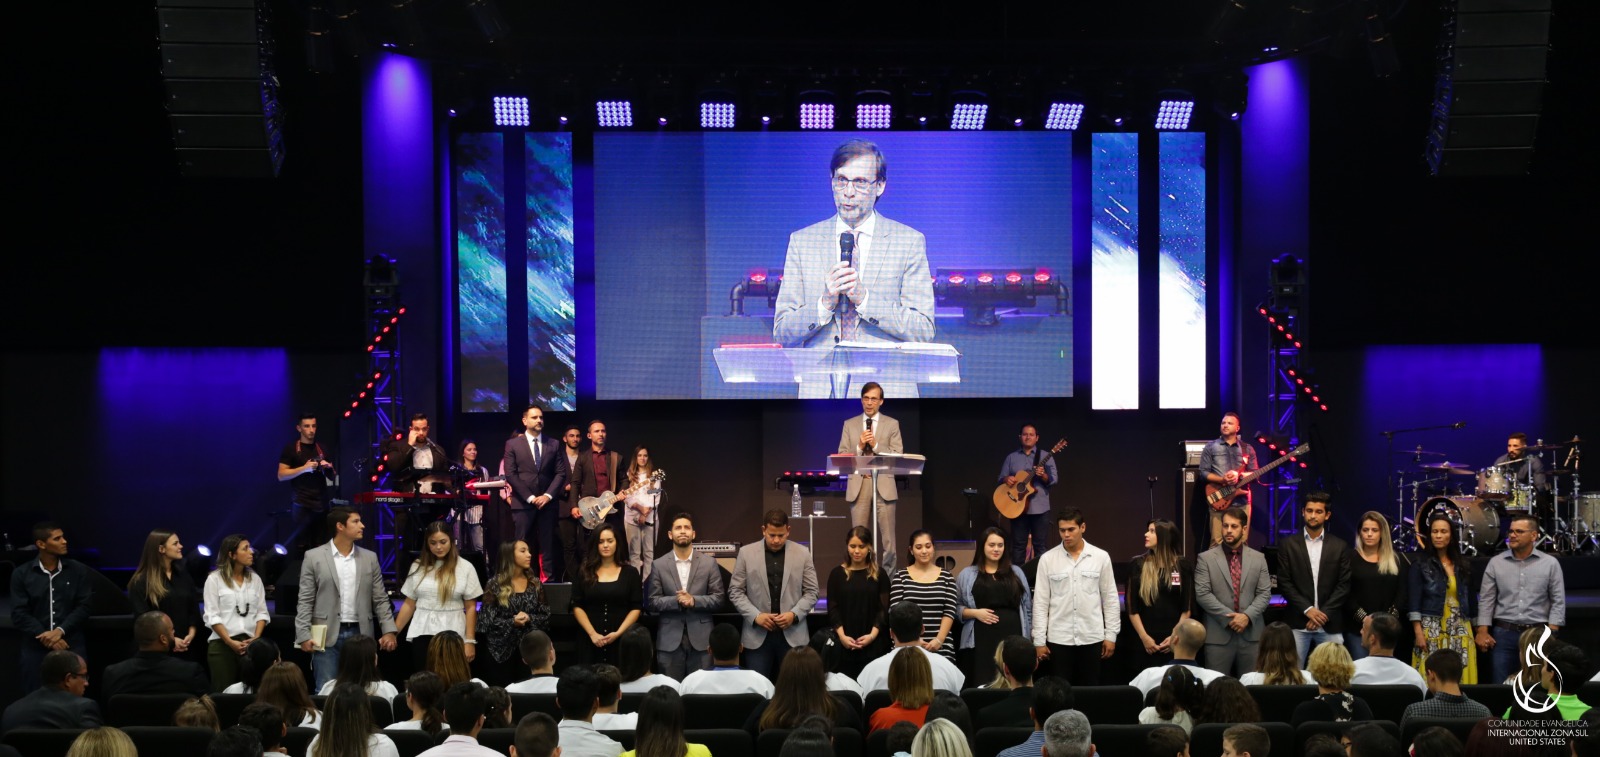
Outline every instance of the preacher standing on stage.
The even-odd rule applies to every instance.
[[[875,382],[868,382],[861,390],[862,414],[844,422],[838,454],[866,455],[877,453],[902,454],[903,448],[898,421],[882,414],[880,410],[884,400],[884,389]],[[891,574],[895,566],[895,507],[897,499],[897,489],[894,475],[878,475],[877,480],[878,501],[877,524],[877,540],[881,550],[880,565],[883,572]],[[846,501],[851,503],[852,525],[872,528],[873,497],[871,488],[862,484],[871,479],[863,475],[852,475],[847,483]]]
[[[830,165],[830,183],[836,216],[791,233],[784,264],[784,280],[778,296],[774,321],[774,339],[786,347],[825,347],[839,341],[874,342],[931,342],[934,337],[934,299],[923,233],[877,214],[874,207],[886,188],[887,164],[877,145],[863,140],[849,140],[834,150]],[[801,396],[827,397],[830,387],[816,382],[801,384]],[[917,397],[914,382],[895,382],[890,385],[898,397]],[[831,396],[842,396],[849,388],[841,387]]]

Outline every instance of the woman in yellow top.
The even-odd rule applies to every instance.
[[[1424,673],[1424,659],[1437,649],[1449,649],[1461,655],[1463,666],[1461,684],[1478,684],[1473,623],[1476,616],[1476,594],[1471,591],[1470,564],[1462,557],[1452,521],[1443,512],[1436,512],[1429,517],[1427,534],[1429,549],[1414,561],[1408,576],[1410,620],[1414,631],[1413,667]]]
[[[620,757],[711,757],[711,752],[705,745],[688,743],[684,734],[685,715],[679,692],[667,686],[658,686],[647,693],[639,704],[636,743],[636,749],[624,752]]]

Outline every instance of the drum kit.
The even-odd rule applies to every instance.
[[[1414,471],[1397,471],[1397,520],[1392,532],[1395,548],[1411,552],[1425,547],[1427,539],[1419,530],[1440,512],[1451,522],[1463,554],[1489,556],[1500,550],[1511,517],[1532,514],[1540,523],[1540,537],[1535,546],[1547,552],[1570,555],[1600,550],[1600,491],[1583,491],[1579,469],[1581,439],[1575,436],[1570,441],[1546,444],[1541,440],[1525,447],[1521,457],[1477,470],[1448,460],[1446,454],[1418,448],[1401,453],[1415,457]],[[1425,457],[1446,458],[1440,462],[1420,462]],[[1554,460],[1562,460],[1560,469],[1553,466]]]

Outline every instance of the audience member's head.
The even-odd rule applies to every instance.
[[[914,739],[918,732],[918,727],[910,721],[901,721],[896,723],[888,729],[888,734],[886,738],[886,748],[891,755],[902,753],[910,753]]]
[[[553,673],[553,667],[556,659],[554,647],[551,639],[544,631],[536,630],[531,630],[524,634],[519,643],[519,653],[524,664],[534,673]]]
[[[1385,612],[1376,612],[1363,618],[1361,641],[1371,655],[1378,656],[1392,656],[1399,643],[1403,625],[1395,615]]]
[[[1579,719],[1584,724],[1584,733],[1570,740],[1569,744],[1572,757],[1600,757],[1600,707],[1594,707],[1585,712]]]
[[[1189,757],[1189,735],[1180,727],[1172,725],[1164,725],[1156,728],[1147,734],[1146,741],[1146,754],[1150,757]]]
[[[1541,674],[1545,688],[1553,696],[1559,692],[1575,690],[1591,677],[1587,658],[1580,647],[1562,640],[1550,639],[1544,644],[1544,652],[1548,662]]]
[[[269,668],[281,661],[281,654],[275,642],[266,638],[256,638],[246,648],[246,652],[239,660],[239,669],[240,679],[247,689],[246,693],[254,693],[260,690],[262,678]]]
[[[570,719],[580,721],[591,721],[593,715],[598,708],[600,681],[592,669],[586,666],[570,666],[561,673],[557,683],[556,694],[557,705],[564,719]]]
[[[443,699],[443,710],[452,734],[476,737],[484,722],[489,704],[489,694],[487,689],[480,685],[468,681],[456,684],[447,690]]]
[[[171,652],[174,636],[174,629],[170,617],[157,609],[138,615],[134,624],[134,640],[139,652],[150,651]]]
[[[1003,639],[1000,645],[1002,668],[1016,683],[1018,687],[1030,686],[1037,666],[1037,654],[1031,640],[1020,635],[1010,635]]]
[[[823,668],[820,656],[810,647],[799,647],[791,650],[783,659],[770,703],[758,722],[758,729],[793,728],[808,715],[820,713],[832,719],[839,705],[829,692],[826,683],[826,672]]]
[[[1154,698],[1154,708],[1158,717],[1165,721],[1171,721],[1179,712],[1188,712],[1192,718],[1200,716],[1204,687],[1184,665],[1170,665],[1164,672]]]
[[[1308,670],[1321,688],[1330,691],[1343,691],[1348,687],[1355,671],[1353,663],[1348,652],[1342,644],[1330,641],[1318,645],[1308,656]]]
[[[1259,725],[1244,723],[1234,725],[1225,730],[1223,736],[1223,757],[1267,757],[1271,750],[1270,740],[1267,731]]]
[[[620,702],[622,677],[620,669],[615,666],[605,663],[598,663],[591,666],[599,681],[598,693],[599,703],[599,711],[610,713],[615,712]]]
[[[1203,624],[1191,618],[1180,621],[1174,629],[1176,640],[1174,644],[1174,659],[1195,660],[1205,643],[1206,632]]]
[[[488,687],[486,691],[487,699],[484,728],[511,728],[513,715],[510,694],[501,686]]]
[[[639,705],[636,733],[636,757],[682,757],[687,753],[688,743],[684,735],[685,715],[681,699],[677,690],[669,686],[661,685],[653,688],[645,694]]]
[[[1403,752],[1397,739],[1381,727],[1372,723],[1359,723],[1349,728],[1344,737],[1348,741],[1347,754],[1351,757],[1392,757]]]
[[[1411,757],[1461,757],[1464,751],[1464,747],[1461,741],[1448,729],[1437,726],[1433,726],[1418,732],[1413,741],[1410,752]]]
[[[441,678],[431,671],[424,670],[415,673],[406,680],[405,691],[407,704],[415,717],[420,714],[421,730],[431,735],[437,735],[444,727],[444,716],[440,705],[446,689]]]
[[[957,726],[962,733],[969,734],[976,734],[971,713],[966,703],[959,695],[948,691],[936,691],[925,717],[925,722],[930,722],[937,719],[943,719]]]
[[[87,685],[87,669],[85,661],[75,652],[69,649],[52,651],[46,654],[41,664],[41,681],[45,687],[71,692],[77,696],[83,696]]]
[[[1324,733],[1312,735],[1303,745],[1300,757],[1346,757],[1346,753],[1342,744],[1330,734]]]
[[[289,662],[279,662],[271,667],[262,678],[256,701],[271,703],[283,711],[286,722],[295,727],[308,717],[313,716],[318,712],[310,696],[304,674],[298,666]]]
[[[740,630],[735,626],[728,623],[720,623],[713,627],[709,636],[709,647],[714,662],[737,665],[741,651]]]
[[[808,645],[814,651],[818,654],[825,673],[834,673],[839,671],[844,659],[844,649],[832,628],[820,630],[813,634]]]
[[[224,730],[220,730],[211,740],[206,752],[206,757],[263,757],[263,748],[260,733],[250,726],[236,725]]]
[[[929,719],[913,740],[911,752],[912,757],[972,757],[971,748],[966,736],[959,726],[946,719]]]
[[[891,606],[887,612],[887,622],[893,641],[897,644],[910,644],[920,640],[922,631],[922,618],[920,606],[913,602],[903,601]]]
[[[72,743],[65,757],[138,757],[137,749],[129,736],[119,729],[111,727],[100,727],[83,732]]]
[[[887,678],[887,685],[891,700],[908,709],[916,709],[927,706],[932,700],[933,694],[931,667],[924,652],[917,649],[906,647],[893,652],[894,656],[891,661]]]
[[[1078,710],[1065,710],[1051,715],[1044,725],[1044,757],[1087,757],[1094,752],[1091,741],[1091,727],[1087,718]]]
[[[523,716],[516,726],[513,746],[510,753],[511,757],[554,757],[559,743],[559,735],[558,726],[554,718],[544,712],[535,712]]]
[[[216,732],[221,731],[220,721],[213,701],[210,696],[190,697],[182,702],[174,714],[174,725],[181,727],[195,727],[206,728]]]
[[[1441,648],[1430,654],[1425,661],[1426,682],[1430,691],[1437,691],[1443,689],[1452,689],[1459,685],[1463,672],[1463,664],[1459,653],[1453,650]]]
[[[372,684],[382,681],[382,676],[379,670],[377,659],[378,643],[373,637],[361,633],[347,638],[339,644],[340,655],[336,678],[341,683],[353,683],[365,689]]]
[[[247,726],[256,730],[259,736],[261,749],[265,752],[277,749],[286,733],[288,727],[284,719],[283,711],[275,705],[258,701],[246,706],[239,716],[238,725]]]
[[[1066,679],[1054,676],[1042,676],[1035,681],[1033,689],[1033,703],[1031,710],[1036,729],[1042,731],[1045,723],[1055,713],[1072,709],[1075,705],[1075,699],[1071,685]]]
[[[472,677],[465,655],[465,646],[463,638],[455,632],[447,630],[434,635],[428,645],[425,668],[438,674],[446,686],[447,690],[457,684],[470,681]]]
[[[779,753],[779,757],[813,757],[834,753],[834,748],[830,737],[827,732],[814,728],[801,727],[791,731],[789,735],[784,741]]]
[[[655,652],[649,630],[642,625],[636,624],[625,631],[617,641],[618,666],[623,682],[633,682],[650,675],[655,656]]]
[[[1234,678],[1224,676],[1204,685],[1202,697],[1203,701],[1201,721],[1215,723],[1247,723],[1261,721],[1262,717],[1258,704],[1241,682]]]
[[[1304,685],[1297,643],[1291,628],[1283,622],[1272,622],[1264,628],[1260,638],[1255,671],[1263,674],[1263,685]]]
[[[322,720],[315,747],[307,757],[340,757],[344,755],[361,755],[366,754],[370,737],[377,729],[368,700],[368,696],[364,688],[353,683],[339,682],[325,701]]]

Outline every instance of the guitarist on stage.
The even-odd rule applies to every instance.
[[[559,524],[568,580],[575,580],[589,533],[581,523],[578,503],[583,498],[596,497],[607,491],[616,492],[626,487],[625,468],[619,469],[621,455],[606,448],[607,431],[604,421],[594,420],[587,425],[588,444],[580,446],[575,464],[571,471],[567,510],[561,516]],[[622,509],[618,507],[605,520],[615,526],[617,534],[624,533]],[[618,562],[625,562],[625,556]]]
[[[1199,470],[1206,483],[1221,486],[1233,486],[1245,475],[1259,468],[1257,452],[1250,444],[1239,438],[1241,423],[1239,414],[1231,411],[1224,414],[1220,425],[1221,436],[1204,446],[1199,461]],[[1205,513],[1191,522],[1198,524],[1209,523],[1209,529],[1196,528],[1197,553],[1206,550],[1222,541],[1222,515],[1229,503],[1221,503],[1224,509],[1216,509],[1208,505],[1205,497],[1197,497],[1197,514]],[[1242,507],[1249,517],[1251,509],[1248,489],[1231,502],[1231,506]]]
[[[1052,533],[1056,524],[1050,515],[1049,487],[1058,480],[1058,470],[1054,456],[1038,448],[1039,435],[1034,425],[1026,424],[1021,427],[1019,438],[1022,448],[1007,455],[1000,473],[1000,480],[1008,486],[1016,486],[1019,472],[1030,471],[1032,477],[1030,482],[1036,490],[1029,500],[1027,508],[1023,514],[1011,520],[1012,564],[1020,566],[1025,563],[1029,536],[1033,536],[1033,553],[1040,556],[1052,546]]]

